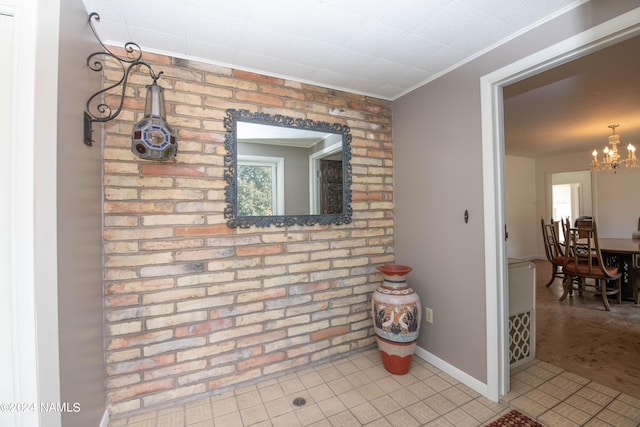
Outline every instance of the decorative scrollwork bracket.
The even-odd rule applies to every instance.
[[[142,50],[138,44],[133,42],[128,42],[123,46],[128,56],[123,58],[115,54],[108,48],[104,44],[99,37],[95,29],[93,21],[100,22],[100,17],[98,13],[92,12],[89,16],[89,25],[94,35],[104,50],[92,53],[87,58],[87,65],[92,71],[101,72],[104,68],[104,63],[105,59],[110,58],[114,60],[121,69],[122,73],[121,77],[117,82],[94,93],[88,100],[86,104],[86,109],[84,113],[84,145],[93,146],[92,131],[92,124],[95,122],[106,122],[115,119],[119,114],[123,107],[128,78],[131,71],[141,66],[146,67],[155,84],[163,72],[155,73],[149,64],[141,60],[142,56]],[[101,99],[101,95],[120,86],[121,90],[120,99],[118,107],[114,110]]]

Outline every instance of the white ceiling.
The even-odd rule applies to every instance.
[[[590,167],[592,149],[597,149],[601,154],[611,132],[609,125],[618,124],[616,131],[620,136],[620,149],[622,157],[626,157],[626,147],[630,142],[640,151],[640,36],[636,36],[567,63],[504,88],[503,94],[504,102],[505,152],[510,155],[525,157],[542,157],[584,151],[585,167]]]
[[[118,0],[83,0],[88,13],[97,11],[102,19],[94,25],[104,43],[122,45],[130,40],[138,43],[144,51],[161,53],[289,79],[376,97],[393,100],[453,69],[520,33],[584,2],[579,0]],[[623,148],[630,142],[640,148],[640,43],[640,38],[592,54],[505,88],[505,150],[510,156],[539,157],[584,150],[587,167],[593,148],[603,149],[610,131],[608,124],[618,124]]]
[[[95,27],[104,43],[122,45],[129,40],[138,43],[143,50],[197,60],[381,98],[393,100],[462,64],[528,28],[583,2],[583,0],[224,0],[83,0],[87,11],[99,13],[101,20]]]

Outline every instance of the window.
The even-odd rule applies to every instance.
[[[284,215],[284,159],[275,157],[255,156],[238,155],[238,168],[237,172],[238,180],[238,216]]]

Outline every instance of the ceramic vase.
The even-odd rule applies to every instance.
[[[401,375],[408,373],[418,338],[421,320],[421,305],[419,297],[407,284],[406,276],[413,269],[407,265],[389,264],[378,267],[384,277],[382,284],[372,295],[372,314],[376,338],[385,369],[392,374]]]

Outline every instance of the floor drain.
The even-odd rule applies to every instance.
[[[298,407],[303,406],[306,404],[306,400],[304,398],[300,397],[296,397],[293,401],[293,405]]]

